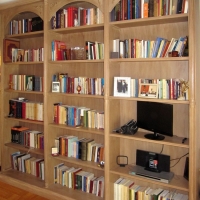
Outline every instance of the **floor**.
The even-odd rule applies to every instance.
[[[30,193],[26,191],[12,186],[2,182],[0,182],[0,200],[49,200],[47,199],[34,194]]]

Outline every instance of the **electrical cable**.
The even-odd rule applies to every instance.
[[[162,153],[164,148],[164,144],[163,143],[162,148],[160,154]]]
[[[187,153],[182,156],[181,157],[170,160],[170,162],[174,160],[179,160],[172,166],[169,167],[171,168],[177,165],[178,163],[181,159],[182,158],[189,154],[190,153]]]

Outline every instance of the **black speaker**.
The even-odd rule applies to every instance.
[[[142,150],[137,150],[136,153],[136,165],[142,166],[143,167],[147,170],[157,172],[165,171],[166,172],[170,172],[170,156],[168,155],[160,154],[153,152],[146,151]]]
[[[184,174],[184,178],[187,180],[189,180],[189,157],[186,157],[185,165]]]

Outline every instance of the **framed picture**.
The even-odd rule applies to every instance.
[[[138,95],[139,97],[148,98],[158,98],[158,84],[147,84],[143,83],[145,84],[140,84],[139,89],[139,95]]]
[[[52,92],[60,92],[60,82],[52,82]]]
[[[15,49],[19,49],[20,47],[20,42],[15,40],[5,39],[4,38],[3,51],[3,61],[4,63],[11,62],[12,62],[12,51],[13,47]]]
[[[131,94],[130,89],[131,81],[131,77],[114,77],[114,96],[125,97],[130,97]]]

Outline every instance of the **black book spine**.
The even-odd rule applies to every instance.
[[[149,10],[148,17],[153,17],[154,15],[154,0],[149,0]]]
[[[135,19],[135,0],[132,0],[132,19]]]
[[[177,12],[175,13],[180,14],[182,13],[182,1],[184,0],[178,0],[177,5]]]

